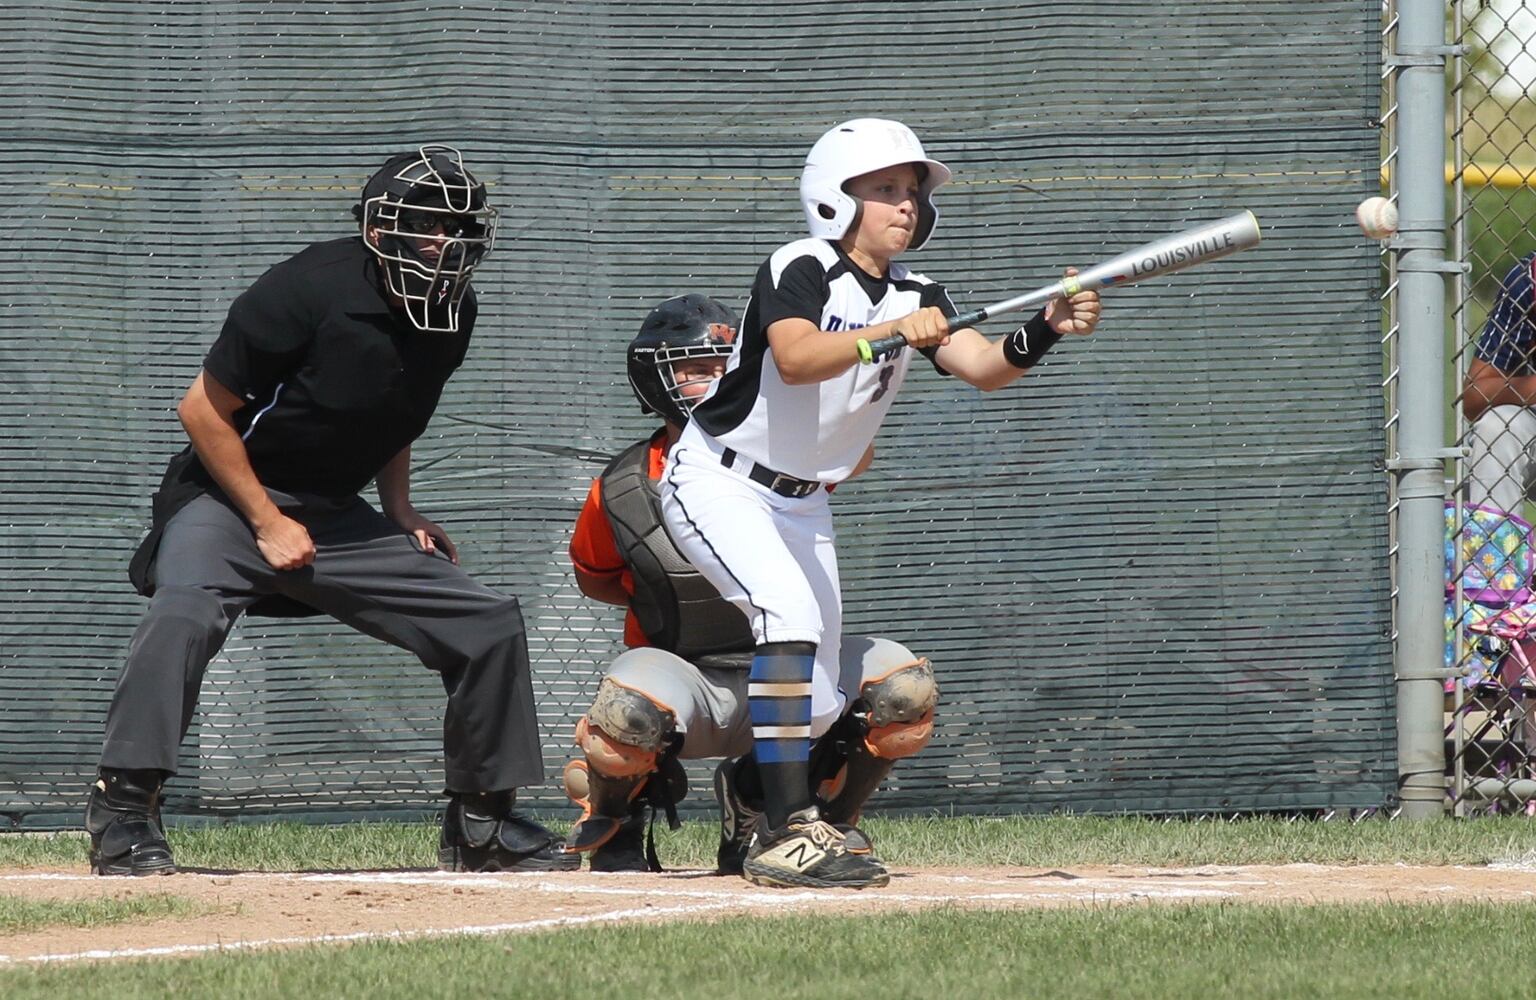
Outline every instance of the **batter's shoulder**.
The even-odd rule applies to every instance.
[[[911,270],[899,262],[894,261],[890,264],[889,279],[893,282],[908,282],[922,286],[935,285],[939,283],[925,275]]]
[[[766,263],[767,267],[777,276],[797,262],[801,261],[818,266],[823,272],[837,264],[837,253],[827,241],[815,238],[803,238],[781,246],[771,254]]]

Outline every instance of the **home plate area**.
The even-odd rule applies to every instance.
[[[1094,905],[1223,901],[1308,904],[1355,901],[1521,900],[1536,897],[1536,869],[1521,865],[1496,867],[1332,866],[1299,864],[1279,866],[1213,866],[1171,869],[1123,867],[1052,870],[1017,868],[896,870],[888,887],[866,890],[773,890],[756,887],[738,878],[684,870],[659,874],[451,874],[425,870],[281,873],[191,872],[143,879],[99,878],[77,871],[0,871],[0,893],[36,899],[130,898],[168,894],[193,901],[197,913],[95,928],[58,928],[0,937],[0,966],[196,955],[219,951],[466,935],[493,935],[622,922],[714,919],[743,914],[826,912],[851,915],[943,906],[1000,909]]]

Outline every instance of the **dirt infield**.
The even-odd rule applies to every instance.
[[[951,905],[992,908],[1020,908],[1147,901],[1227,901],[1283,902],[1517,900],[1536,899],[1536,868],[1372,866],[1340,867],[1303,864],[1282,866],[1215,866],[1175,869],[1124,867],[1053,870],[1013,868],[903,870],[883,890],[764,891],[739,879],[683,871],[660,874],[455,875],[423,870],[281,873],[192,872],[144,879],[102,879],[74,871],[0,871],[0,893],[34,899],[128,898],[148,894],[169,894],[197,901],[205,911],[198,916],[95,929],[60,928],[0,937],[0,967],[37,963],[203,954],[214,951],[381,939],[402,940],[453,934],[485,935],[627,921],[702,919],[749,913],[829,912],[862,913]]]

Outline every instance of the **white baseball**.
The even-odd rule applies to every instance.
[[[1399,219],[1397,207],[1388,198],[1377,196],[1363,200],[1357,207],[1355,213],[1360,228],[1367,237],[1379,240],[1387,238],[1396,233]]]

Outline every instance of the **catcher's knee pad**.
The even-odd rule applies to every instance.
[[[676,729],[676,717],[671,708],[654,701],[642,692],[605,677],[587,714],[577,723],[575,741],[595,771],[613,777],[628,777],[648,774],[656,769],[658,754],[668,746]]]
[[[656,767],[657,751],[644,749],[622,741],[592,723],[589,715],[581,718],[576,725],[574,742],[584,755],[584,761],[593,771],[614,778],[638,777],[652,772]]]
[[[865,748],[875,757],[891,760],[912,756],[925,747],[931,738],[938,691],[931,664],[925,657],[895,668],[861,684],[860,697],[868,706],[867,729],[864,738]]]

